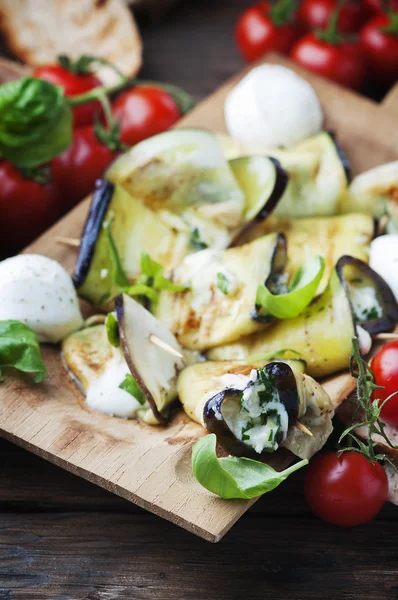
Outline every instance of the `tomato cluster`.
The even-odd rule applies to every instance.
[[[117,155],[122,145],[133,145],[144,139],[169,128],[180,118],[181,112],[174,98],[156,85],[139,85],[121,92],[112,103],[113,118],[120,126],[120,141],[119,148],[97,135],[96,121],[104,121],[102,106],[98,101],[91,101],[73,108],[73,138],[71,146],[62,154],[53,159],[50,164],[34,173],[17,169],[6,161],[0,162],[0,255],[14,252],[25,246],[92,191],[96,181],[102,174],[104,170]],[[75,97],[97,88],[102,83],[90,72],[77,72],[61,64],[53,64],[35,69],[34,76],[62,87],[66,97]]]
[[[366,77],[380,84],[389,85],[398,80],[398,0],[391,0],[387,3],[377,0],[347,0],[342,4],[337,0],[303,0],[298,3],[294,0],[278,0],[274,3],[259,1],[244,11],[238,19],[235,32],[237,45],[246,60],[254,61],[262,57],[265,53],[273,50],[288,55],[300,65],[320,75],[350,88],[360,89]]]

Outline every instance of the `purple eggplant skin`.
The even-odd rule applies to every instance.
[[[230,454],[234,456],[241,456],[259,459],[269,457],[270,453],[265,451],[259,455],[250,447],[246,445],[244,441],[238,439],[228,426],[222,415],[222,406],[223,402],[232,397],[240,397],[242,391],[234,389],[227,389],[220,392],[208,400],[204,408],[204,423],[208,432],[216,435],[218,443]],[[285,363],[275,362],[265,366],[266,371],[272,376],[276,387],[278,389],[280,401],[284,404],[288,414],[289,420],[289,426],[297,422],[299,411],[299,400],[296,379],[290,366]]]
[[[272,284],[273,277],[280,275],[284,272],[287,262],[287,243],[286,236],[282,233],[278,233],[274,251],[271,260],[271,269],[270,274],[264,283],[265,286],[269,288]],[[261,307],[256,304],[251,315],[252,320],[258,322],[267,324],[273,321],[274,317],[270,315],[260,315]]]
[[[111,183],[104,180],[97,180],[92,198],[88,215],[84,227],[82,235],[78,258],[72,278],[75,287],[78,288],[83,284],[88,274],[94,253],[97,240],[101,231],[103,221],[111,201],[114,192],[115,186]]]
[[[130,353],[125,333],[124,321],[125,317],[124,312],[124,308],[123,295],[121,294],[115,298],[115,305],[116,317],[118,322],[121,347],[124,357],[131,373],[144,394],[155,417],[158,422],[163,425],[167,423],[167,418],[159,412],[153,397],[142,378],[140,376],[136,369]]]
[[[277,159],[272,157],[268,157],[273,164],[275,168],[276,174],[275,184],[273,189],[266,203],[257,215],[254,220],[257,222],[263,221],[267,217],[270,215],[275,208],[282,197],[285,191],[288,184],[289,179],[289,175],[287,171],[283,168],[281,164]]]
[[[352,180],[352,172],[350,163],[347,156],[337,140],[335,132],[331,130],[328,130],[327,133],[331,139],[334,145],[339,158],[341,162],[345,172],[346,178],[348,185]]]
[[[354,321],[355,323],[355,315],[350,296],[349,286],[344,276],[344,267],[348,265],[352,266],[373,282],[377,297],[383,309],[383,316],[368,321],[364,321],[359,323],[368,333],[372,335],[393,330],[398,320],[398,304],[393,293],[385,280],[366,263],[357,258],[347,255],[343,255],[336,264],[336,270],[341,283],[346,291],[350,304]]]

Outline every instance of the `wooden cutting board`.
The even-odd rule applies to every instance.
[[[212,542],[218,541],[254,501],[225,501],[207,492],[193,478],[190,465],[192,444],[205,432],[200,428],[179,411],[166,428],[145,426],[135,421],[125,421],[90,411],[86,407],[81,393],[64,370],[58,349],[48,346],[42,348],[49,375],[42,385],[35,386],[22,377],[8,378],[0,388],[0,434],[10,440],[77,475],[97,484],[158,515],[167,519]],[[320,99],[326,114],[326,126],[335,130],[341,143],[351,162],[354,174],[379,164],[398,158],[398,122],[392,110],[383,110],[373,102],[301,70],[285,59],[272,55],[267,58],[267,62],[282,63],[294,69],[311,82]],[[86,200],[28,248],[28,252],[43,254],[57,260],[72,273],[76,257],[76,251],[55,242],[56,236],[80,236],[88,205]],[[223,116],[223,103],[226,95],[239,77],[226,84],[179,123],[180,127],[204,127],[214,131],[225,131]],[[348,375],[342,374],[329,380],[325,386],[336,405],[352,391],[354,382]]]

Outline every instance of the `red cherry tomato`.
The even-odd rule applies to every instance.
[[[68,210],[93,191],[96,180],[101,177],[104,170],[116,156],[117,152],[112,151],[105,145],[98,140],[92,127],[86,127],[75,130],[72,145],[63,153],[52,160],[53,176],[62,193],[62,198],[64,210]]]
[[[63,87],[67,97],[75,96],[82,94],[102,85],[99,79],[90,73],[78,74],[72,72],[59,65],[56,64],[39,67],[34,70],[33,76],[48,81],[53,84]],[[101,105],[97,100],[83,105],[73,108],[74,126],[75,128],[93,124],[95,115],[101,113]]]
[[[19,171],[6,161],[2,161],[0,165],[0,246],[2,250],[13,251],[19,250],[37,237],[57,220],[61,215],[61,207],[59,190],[54,183],[42,184],[30,179],[23,177]]]
[[[292,49],[291,56],[295,62],[308,69],[326,78],[353,89],[359,89],[364,81],[366,70],[365,64],[357,45],[349,42],[344,42],[336,44],[320,40],[316,35],[311,33],[302,38]]]
[[[388,490],[388,480],[385,472],[379,463],[370,463],[362,454],[346,451],[339,458],[335,452],[330,452],[320,455],[311,462],[307,471],[305,481],[305,493],[307,501],[312,511],[321,518],[330,523],[341,526],[355,526],[372,520],[382,508],[387,498]]]
[[[325,29],[329,22],[331,15],[336,8],[338,4],[337,0],[303,0],[300,4],[298,15],[298,20],[308,29]],[[359,30],[366,17],[365,13],[358,0],[348,0],[342,7],[338,17],[337,30],[342,33],[353,33]]]
[[[381,15],[373,18],[362,28],[360,35],[360,41],[363,52],[368,64],[372,78],[377,81],[386,84],[390,84],[395,83],[398,79],[398,27],[396,27],[394,32],[383,31],[382,29],[391,25],[391,18],[387,15]]]
[[[393,425],[398,426],[398,341],[394,341],[387,344],[376,354],[371,363],[371,369],[374,375],[374,379],[376,384],[383,387],[383,389],[378,389],[374,391],[373,398],[376,399],[384,400],[396,392],[397,394],[391,397],[384,405],[381,412],[381,416],[382,420]]]
[[[145,139],[168,129],[180,118],[181,112],[174,99],[167,93],[159,87],[149,86],[138,86],[126,91],[119,96],[113,104],[113,113],[115,120],[121,121],[121,141],[128,145],[133,145]]]
[[[301,26],[287,22],[277,26],[272,17],[272,5],[267,2],[258,2],[247,9],[242,13],[238,20],[235,31],[235,36],[236,42],[241,53],[246,60],[250,62],[257,60],[266,53],[272,50],[285,54],[288,54],[293,45],[303,33]]]

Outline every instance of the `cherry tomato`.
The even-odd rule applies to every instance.
[[[320,40],[316,35],[311,33],[302,38],[293,48],[291,54],[292,59],[302,66],[326,78],[353,89],[359,89],[364,81],[366,70],[365,63],[357,45],[349,42],[344,42],[335,44]]]
[[[377,385],[383,386],[383,389],[378,389],[374,391],[373,398],[376,399],[384,400],[394,393],[398,391],[398,340],[387,344],[376,354],[371,363],[371,369],[374,375],[374,380]],[[381,416],[382,420],[393,425],[398,426],[398,393],[391,397],[384,405],[381,412]]]
[[[48,81],[53,84],[63,87],[67,97],[75,96],[82,94],[102,85],[99,79],[90,73],[76,74],[64,68],[60,65],[55,64],[39,67],[34,70],[33,76]],[[73,107],[74,127],[80,127],[93,124],[95,115],[101,113],[101,105],[97,100],[74,108]]]
[[[37,237],[57,220],[61,215],[60,192],[54,183],[42,184],[22,176],[20,172],[7,161],[1,161],[0,166],[0,246],[2,250],[16,251],[21,249]]]
[[[257,60],[267,52],[273,50],[284,54],[288,54],[293,45],[303,33],[303,29],[298,25],[287,22],[277,25],[272,16],[272,10],[277,7],[267,2],[258,2],[247,9],[242,13],[238,20],[235,31],[235,36],[236,42],[241,53],[246,60],[250,62]]]
[[[93,191],[96,180],[101,177],[104,170],[116,156],[117,152],[112,151],[105,145],[98,140],[92,127],[86,127],[75,130],[72,145],[63,153],[52,160],[53,178],[61,190],[64,210],[68,210]]]
[[[119,96],[113,104],[113,113],[115,120],[121,121],[121,141],[128,145],[133,145],[145,139],[168,129],[180,118],[181,112],[174,99],[167,93],[159,87],[149,86],[138,86],[126,91]]]
[[[298,15],[299,22],[309,29],[326,29],[331,15],[336,8],[338,4],[337,0],[303,0],[300,4]],[[337,23],[337,30],[342,33],[353,33],[358,31],[365,19],[365,13],[358,0],[349,0],[342,6]]]
[[[388,32],[382,29],[391,25],[391,18],[387,15],[381,15],[373,18],[361,29],[360,38],[361,47],[366,58],[372,78],[377,81],[386,84],[392,84],[398,80],[398,26],[396,26],[394,31]]]
[[[321,518],[330,523],[341,526],[353,526],[368,522],[376,516],[383,506],[387,498],[388,490],[388,480],[385,472],[379,463],[370,463],[362,454],[346,451],[339,458],[336,453],[330,452],[320,455],[311,462],[307,471],[305,481],[305,493],[307,501],[312,511]]]

